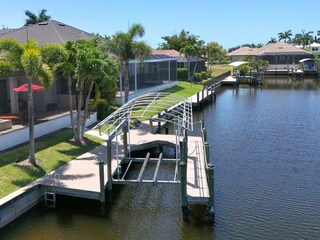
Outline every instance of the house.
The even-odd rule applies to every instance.
[[[320,54],[320,43],[314,43],[310,44],[308,47],[307,45],[307,50],[314,55],[318,56],[319,58]]]
[[[169,50],[152,50],[152,54],[159,55],[164,55],[172,57],[177,59],[177,67],[180,68],[187,68],[189,72],[189,75],[194,72],[194,68],[196,68],[195,72],[200,72],[205,70],[205,60],[204,58],[200,58],[193,56],[187,56],[187,57],[183,54],[175,50],[171,50],[173,49]]]
[[[41,23],[26,26],[16,29],[2,29],[0,32],[0,39],[5,38],[14,39],[22,43],[32,39],[37,41],[41,45],[48,43],[52,43],[63,44],[69,40],[75,41],[77,40],[84,39],[88,40],[94,37],[94,35],[57,21],[53,20],[49,20]],[[34,94],[34,107],[36,112],[40,112],[45,111],[55,106],[54,109],[63,110],[68,110],[68,98],[66,81],[59,73],[58,76],[51,87],[46,91],[38,92]],[[0,77],[0,114],[9,113],[19,113],[19,101],[27,101],[27,93],[18,93],[11,91],[11,89],[27,82],[25,75],[21,74],[15,74],[17,75],[5,76]],[[74,94],[74,104],[76,103]]]
[[[271,43],[260,48],[240,48],[226,55],[232,57],[232,61],[238,61],[241,57],[246,56],[251,56],[253,61],[256,60],[268,60],[269,64],[268,70],[275,71],[282,71],[286,72],[297,67],[299,65],[299,61],[306,58],[312,58],[312,54],[304,50],[291,45],[284,42],[279,42],[275,43]]]
[[[232,58],[232,62],[241,61],[242,58],[248,56],[252,56],[256,49],[254,48],[246,47],[242,47],[240,48],[235,50],[225,55],[228,57],[230,57]]]

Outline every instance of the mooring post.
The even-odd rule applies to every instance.
[[[180,171],[180,176],[181,198],[183,219],[188,221],[188,211],[187,192],[187,187],[186,189],[187,183],[187,163],[186,165],[187,158],[185,146],[185,139],[184,137],[181,141],[180,139],[180,161],[179,165]]]
[[[209,208],[213,208],[214,210],[214,165],[211,163],[209,163],[207,167],[208,177],[209,193],[210,197],[209,195],[209,200],[208,204]]]
[[[198,112],[200,110],[200,106],[199,97],[199,92],[197,92],[197,106]]]
[[[161,118],[161,114],[159,112],[158,114],[158,126],[157,131],[160,135],[161,129],[161,123],[159,119]]]
[[[206,140],[204,143],[205,151],[205,153],[207,165],[209,165],[210,161],[209,151],[210,149],[210,145]]]
[[[104,176],[104,161],[100,160],[99,163],[99,172],[100,188],[100,213],[101,215],[105,215],[106,211],[105,206],[105,199]]]
[[[128,126],[124,126],[123,129],[123,138],[124,152],[124,156],[127,157],[128,155]],[[129,124],[129,122],[126,123]]]
[[[207,142],[207,132],[206,128],[203,128],[202,131],[202,137],[203,143]]]
[[[112,153],[111,155],[112,151],[112,141],[108,139],[107,142],[107,163],[108,179],[108,191],[112,192]]]
[[[202,109],[203,109],[205,105],[204,106],[205,102],[204,89],[203,87],[202,92]]]
[[[152,118],[149,118],[149,133],[151,133],[152,135],[153,131],[153,122]]]
[[[188,220],[188,206],[187,199],[186,182],[187,177],[186,170],[186,163],[183,161],[181,161],[179,165],[180,166],[181,182],[180,180],[181,188],[181,196],[182,210],[183,218],[184,220]]]
[[[204,126],[204,120],[203,117],[200,121],[200,126],[201,132],[203,130]]]

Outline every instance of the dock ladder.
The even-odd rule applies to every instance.
[[[56,204],[56,184],[60,181],[60,177],[59,174],[54,174],[52,179],[52,175],[49,173],[46,174],[45,189],[45,203],[46,207],[48,207],[55,208]]]

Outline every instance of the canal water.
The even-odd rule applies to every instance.
[[[204,224],[194,220],[188,222],[182,221],[180,202],[180,186],[132,186],[116,187],[106,217],[99,217],[99,205],[93,201],[68,198],[58,199],[57,209],[47,209],[40,204],[11,224],[0,231],[0,240],[15,239],[31,240],[38,239],[168,239],[242,239],[246,240],[267,239],[320,239],[320,92],[316,80],[299,80],[275,79],[265,83],[262,87],[252,88],[225,88],[218,94],[216,103],[206,107],[203,111],[194,115],[194,123],[204,117],[211,149],[210,155],[215,167],[215,198],[216,212],[214,224]],[[195,124],[195,132],[199,132],[199,124]],[[162,175],[170,172],[168,166],[168,172],[164,169]]]

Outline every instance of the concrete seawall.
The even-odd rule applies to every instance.
[[[43,199],[44,192],[42,187],[36,181],[16,191],[1,199],[0,200],[0,229],[8,224],[29,210],[37,204]]]

